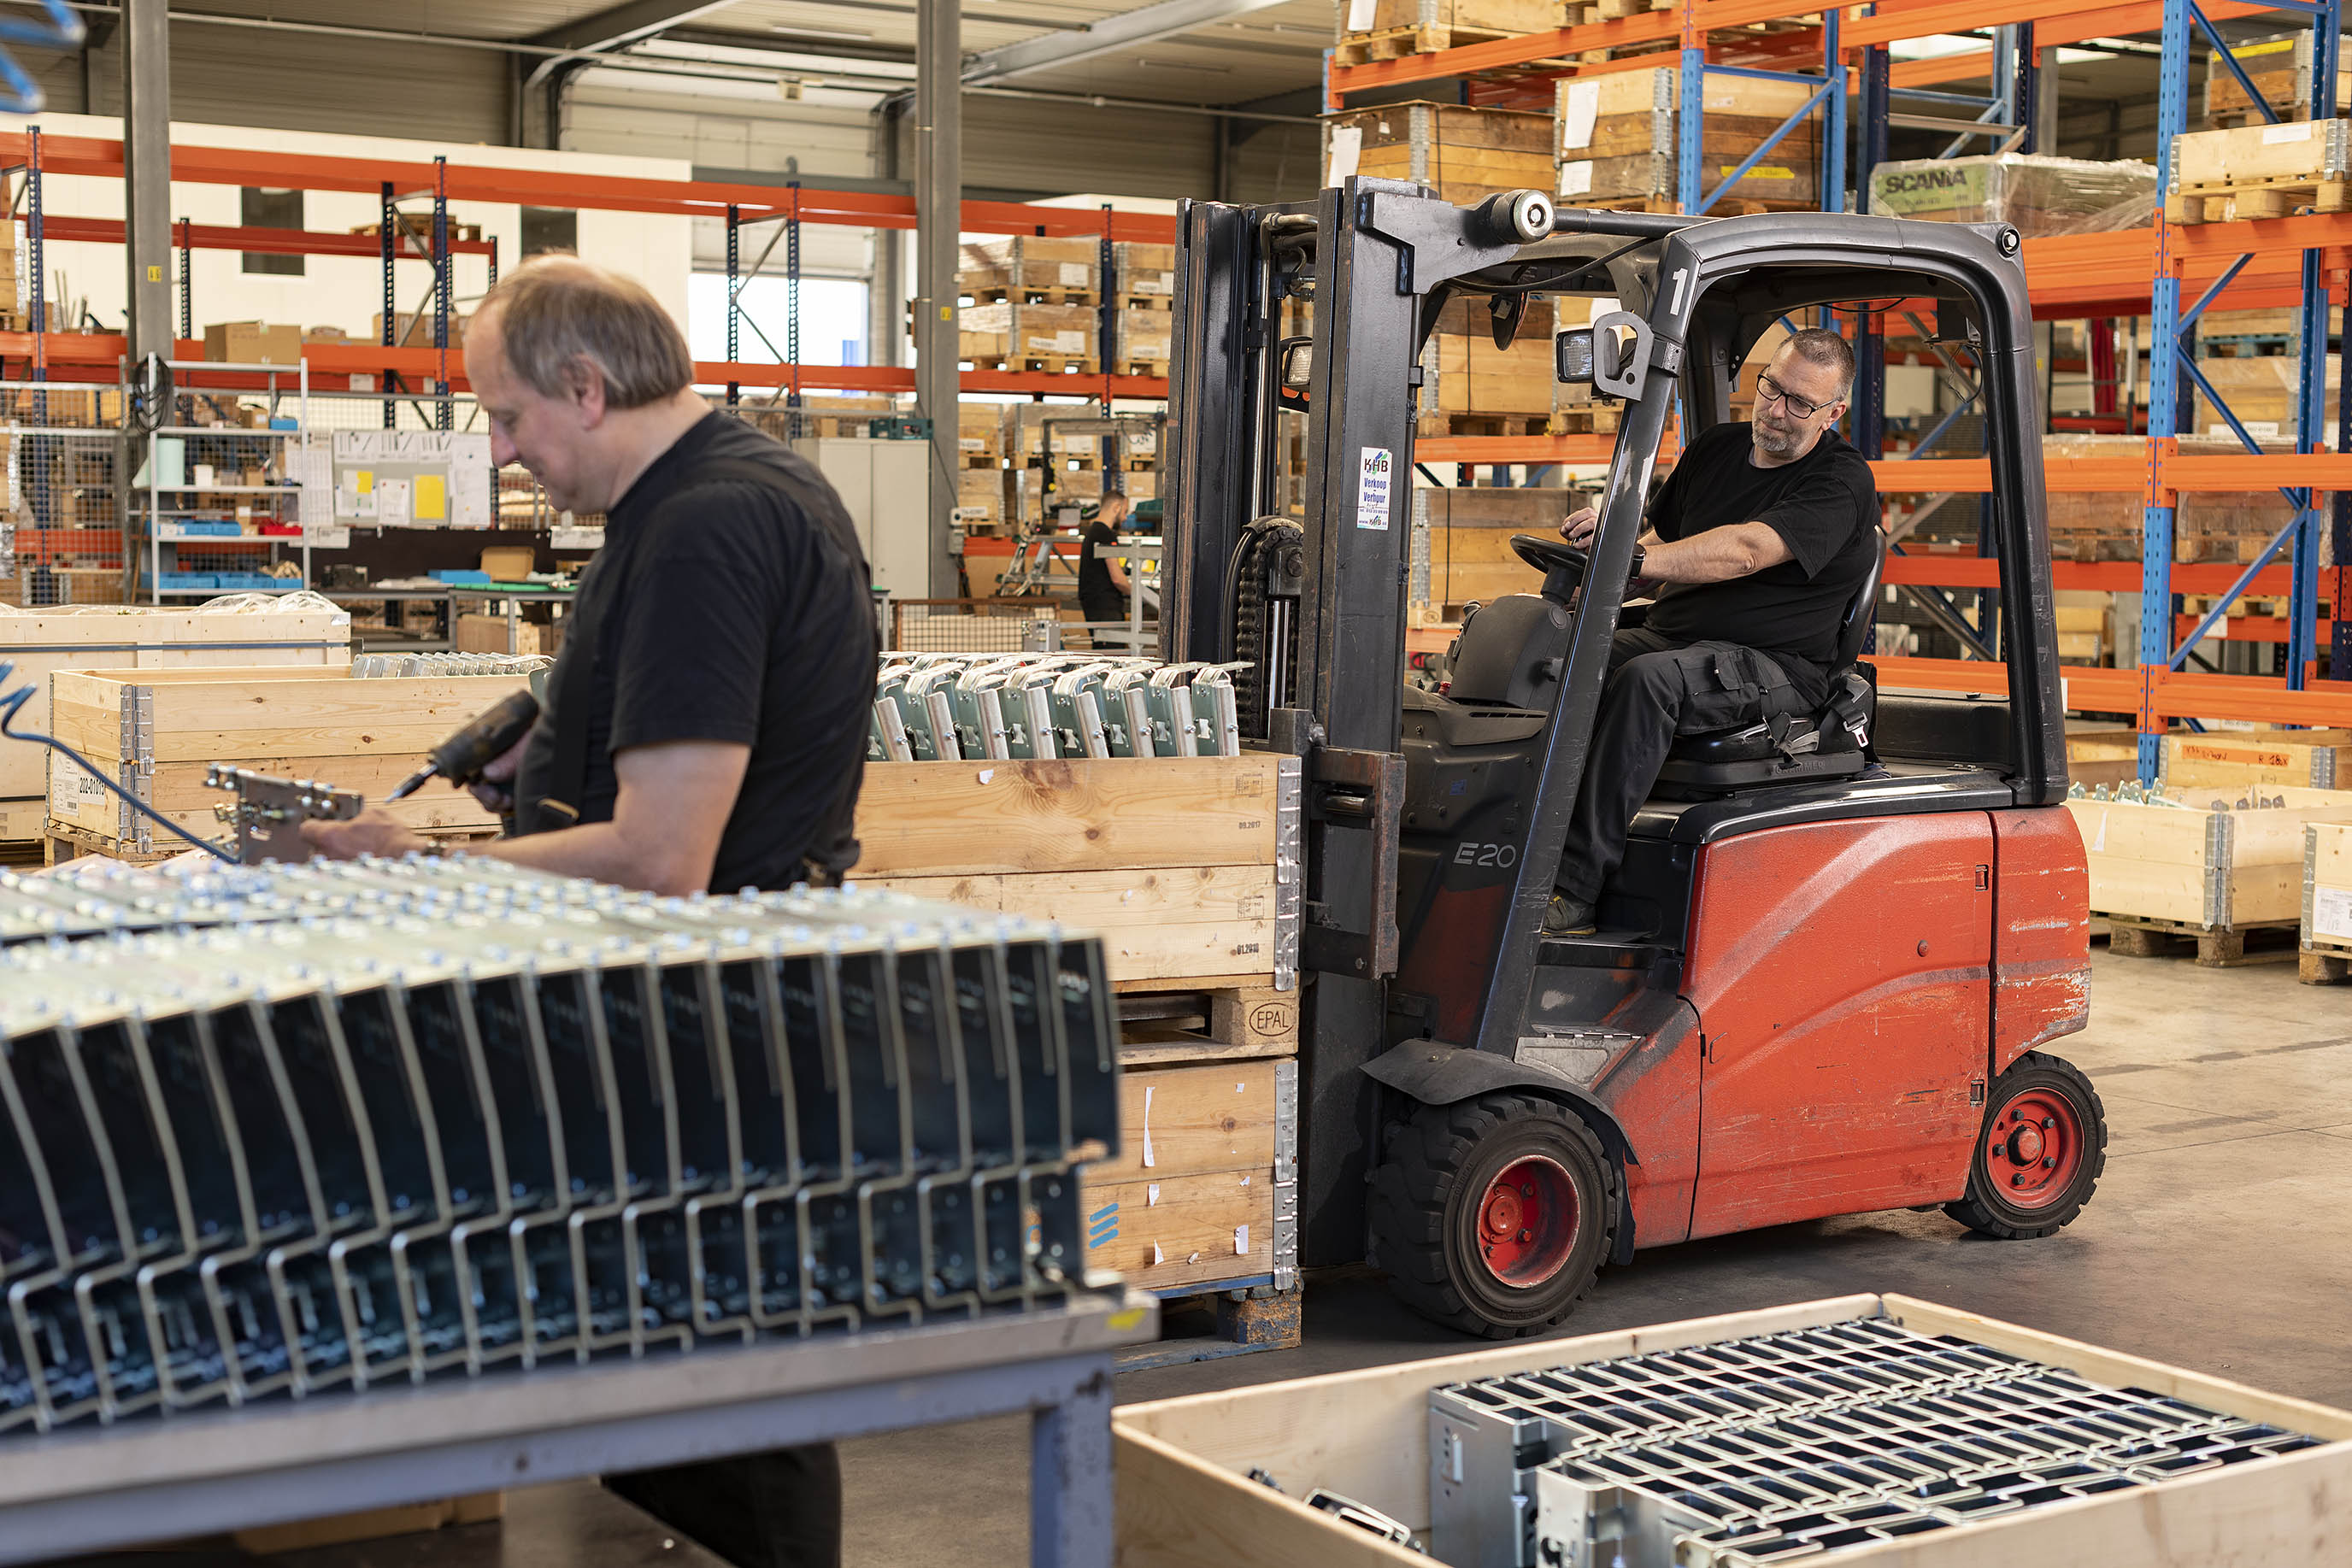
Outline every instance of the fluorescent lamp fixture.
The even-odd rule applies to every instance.
[[[773,34],[798,37],[847,41],[870,41],[874,37],[870,30],[806,27],[772,24],[768,30]]]
[[[1890,57],[1899,59],[1927,59],[1958,54],[1988,50],[1989,45],[1985,39],[1972,37],[1945,34],[1895,42],[1889,46]]]
[[[1233,68],[1173,60],[1138,57],[1134,62],[1138,68],[1211,74],[1232,74]]]

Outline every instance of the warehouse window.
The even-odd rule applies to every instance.
[[[299,190],[278,190],[247,187],[242,189],[240,223],[245,227],[301,230],[304,226],[303,193]],[[304,256],[247,252],[242,254],[243,273],[303,277],[305,270]]]
[[[867,362],[868,286],[859,279],[804,278],[800,285],[800,362],[811,365],[861,365]],[[782,360],[787,342],[789,292],[785,278],[764,275],[747,280],[739,298],[744,319],[739,329],[739,363],[774,363]],[[688,336],[693,357],[699,361],[725,361],[728,289],[724,273],[696,273],[688,282]]]
[[[578,252],[578,214],[573,210],[523,206],[521,210],[520,233],[522,256],[526,258],[548,251]]]

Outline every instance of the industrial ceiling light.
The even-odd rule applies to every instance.
[[[870,41],[874,36],[870,30],[807,27],[780,25],[772,25],[768,30],[773,34],[799,37],[846,41]]]

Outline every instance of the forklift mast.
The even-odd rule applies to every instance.
[[[1386,988],[1399,968],[1399,841],[1403,789],[1404,639],[1420,351],[1442,308],[1458,292],[1489,298],[1498,342],[1508,341],[1531,292],[1610,296],[1622,308],[1598,325],[1601,390],[1625,408],[1526,811],[1518,812],[1495,927],[1449,943],[1448,962],[1483,962],[1475,1025],[1442,1038],[1502,1083],[1528,1030],[1542,924],[1583,769],[1658,447],[1677,413],[1684,438],[1727,417],[1734,379],[1752,347],[1773,324],[1816,307],[1888,298],[1935,300],[1941,336],[1961,337],[1975,351],[1985,400],[2007,687],[2000,772],[2013,805],[2053,805],[2067,789],[2030,319],[2015,230],[1811,213],[1712,219],[1560,209],[1532,190],[1456,207],[1410,183],[1355,176],[1308,203],[1256,207],[1190,201],[1180,209],[1175,344],[1166,441],[1162,657],[1244,664],[1242,731],[1250,742],[1304,758],[1301,968],[1313,978],[1302,1008],[1302,1261],[1311,1265],[1362,1257],[1365,1184],[1381,1134],[1380,1084],[1364,1071],[1399,1039]],[[1302,412],[1307,424],[1304,513],[1283,516],[1276,506],[1284,439]]]

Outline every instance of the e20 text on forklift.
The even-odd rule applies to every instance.
[[[2039,1048],[2087,1021],[2087,873],[2070,815],[2027,292],[2015,230],[1812,213],[1709,219],[1558,208],[1534,190],[1456,207],[1412,184],[1357,176],[1302,204],[1248,207],[1193,201],[1182,207],[1168,448],[1163,657],[1238,664],[1243,735],[1306,759],[1301,1262],[1375,1261],[1407,1303],[1439,1322],[1498,1337],[1541,1332],[1566,1315],[1602,1266],[1643,1248],[1844,1213],[1935,1206],[1994,1238],[2046,1237],[2081,1211],[2105,1163],[2104,1110],[2084,1074]],[[1986,521],[1999,565],[1999,653],[1980,696],[1877,694],[1864,651],[1877,573],[1849,605],[1832,706],[1788,726],[1679,737],[1588,936],[1547,936],[1541,926],[1590,748],[1612,632],[1640,609],[1623,603],[1660,437],[1678,412],[1685,437],[1726,419],[1735,374],[1769,326],[1801,309],[1925,298],[1980,378],[1992,478]],[[1443,306],[1458,292],[1487,298],[1497,341],[1507,343],[1532,293],[1612,297],[1623,306],[1557,343],[1559,370],[1625,404],[1589,558],[1557,537],[1516,536],[1513,549],[1545,575],[1541,592],[1500,598],[1465,620],[1444,695],[1407,688],[1403,640],[1419,350]],[[1307,417],[1305,515],[1271,515],[1283,409]]]

